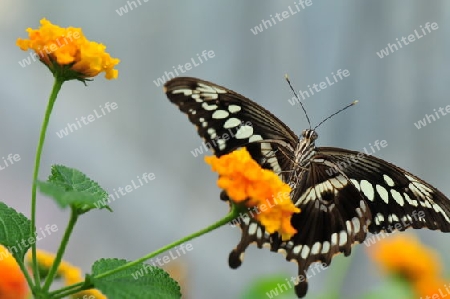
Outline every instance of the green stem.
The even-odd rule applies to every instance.
[[[18,264],[21,270],[24,275],[27,282],[31,289],[32,289],[36,286],[33,285],[32,277],[30,275],[28,270],[23,262],[18,262]]]
[[[148,254],[143,257],[112,270],[108,271],[96,276],[92,277],[94,279],[99,279],[116,273],[139,264],[161,253],[171,249],[176,246],[191,240],[197,237],[207,233],[224,225],[228,223],[232,220],[236,218],[242,210],[238,207],[236,205],[232,205],[232,209],[224,218],[213,224],[199,231],[192,234],[172,243],[165,246],[153,252]]]
[[[241,207],[236,205],[232,205],[231,211],[222,219],[204,229],[201,230],[181,239],[163,247],[139,259],[112,270],[108,271],[96,276],[91,277],[91,279],[99,279],[111,275],[129,268],[141,263],[155,256],[176,246],[191,240],[197,237],[207,233],[224,225],[228,223],[239,216],[242,211],[247,211]],[[93,285],[82,285],[85,283],[78,283],[49,293],[50,297],[56,299],[65,297],[72,294],[94,287]]]
[[[62,259],[64,253],[72,232],[77,221],[79,215],[74,207],[71,212],[71,216],[69,222],[62,239],[54,261],[52,266],[50,269],[44,285],[42,289],[43,292],[47,292],[49,289],[57,273],[58,268]]]
[[[85,282],[80,282],[54,291],[49,293],[50,298],[54,299],[63,298],[64,298],[72,294],[77,293],[85,289],[84,286]]]
[[[55,79],[51,94],[50,94],[44,118],[41,128],[38,146],[37,149],[33,176],[32,187],[31,212],[31,220],[30,231],[31,235],[35,236],[36,216],[36,199],[37,179],[39,171],[42,151],[45,139],[47,129],[51,113],[58,94],[64,81],[55,77]],[[40,280],[38,267],[37,263],[36,252],[36,241],[32,245],[32,267],[35,283],[35,284],[40,289]]]

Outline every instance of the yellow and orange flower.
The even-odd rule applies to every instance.
[[[87,40],[81,29],[72,27],[62,28],[43,18],[40,22],[41,26],[39,29],[28,28],[29,39],[23,39],[19,38],[16,43],[21,49],[25,51],[30,49],[35,51],[41,61],[48,66],[51,71],[60,75],[65,76],[67,80],[72,79],[84,79],[95,76],[104,71],[106,79],[115,79],[118,75],[118,71],[113,68],[121,61],[119,59],[111,58],[110,54],[105,52],[106,47],[102,44]]]
[[[30,291],[26,279],[19,266],[14,258],[11,254],[4,246],[0,245],[0,298],[5,299],[23,299],[30,298]]]
[[[258,211],[255,217],[265,228],[270,233],[278,232],[284,241],[288,239],[298,231],[292,227],[290,220],[294,213],[299,213],[300,209],[293,204],[290,198],[290,194],[291,188],[286,184],[273,172],[269,170],[261,168],[259,164],[253,159],[245,148],[241,148],[231,153],[218,158],[214,156],[205,158],[206,162],[211,165],[213,171],[219,172],[218,186],[224,190],[234,203],[239,204],[243,203],[246,207],[251,208],[256,207]]]
[[[403,234],[401,235],[391,236],[379,242],[371,248],[370,253],[372,258],[386,271],[390,273],[394,273],[414,282],[425,277],[431,278],[440,276],[441,270],[439,258],[436,252],[422,245],[416,237],[408,234]]]
[[[401,276],[409,282],[416,293],[424,298],[430,298],[442,291],[447,284],[440,274],[442,272],[440,259],[436,252],[420,243],[418,239],[412,235],[406,234],[395,235],[381,241],[369,250],[370,255],[381,267],[385,271],[392,274]]]
[[[62,260],[57,270],[57,277],[62,278],[67,286],[85,281],[80,269]],[[37,261],[39,268],[48,271],[54,262],[55,258],[55,255],[42,250],[38,250],[36,255]],[[88,289],[90,290],[85,290],[72,295],[71,296],[72,299],[85,298],[104,299],[108,298],[99,291],[95,289]],[[31,252],[26,256],[28,263],[31,263]]]

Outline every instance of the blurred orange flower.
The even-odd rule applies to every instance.
[[[389,237],[379,242],[369,251],[373,259],[380,264],[383,269],[388,272],[397,274],[411,281],[416,281],[425,277],[439,277],[441,272],[440,260],[436,252],[422,245],[416,237],[406,234],[402,234]]]
[[[84,278],[80,269],[62,260],[57,270],[57,277],[62,278],[67,286],[78,283],[84,281]],[[36,255],[38,264],[41,271],[48,271],[52,265],[55,259],[55,254],[46,252],[42,250],[38,250]],[[108,298],[99,291],[95,289],[89,289],[77,293],[70,296],[72,299],[85,298],[105,299]],[[32,263],[31,251],[26,257],[28,263]]]
[[[259,164],[253,159],[245,148],[241,148],[219,158],[214,156],[210,157],[205,157],[205,161],[212,166],[212,170],[218,172],[219,176],[218,182],[218,186],[226,191],[231,200],[237,204],[243,203],[248,208],[256,208],[258,212],[255,217],[265,228],[267,232],[272,233],[277,232],[281,235],[283,240],[287,240],[298,231],[292,227],[290,220],[293,213],[299,213],[300,209],[293,204],[290,198],[290,194],[291,188],[286,184],[273,172],[269,170],[261,168]]]
[[[30,292],[26,279],[19,266],[14,258],[11,254],[4,246],[0,245],[0,299],[22,299],[29,298]]]
[[[441,277],[441,262],[437,253],[433,250],[425,246],[415,237],[409,234],[402,234],[389,237],[379,242],[369,249],[370,256],[379,264],[382,269],[388,273],[401,276],[409,282],[416,293],[423,298],[441,298],[439,295],[445,294],[442,297],[450,296],[450,288],[448,292],[445,280]]]
[[[433,277],[428,279],[424,277],[424,278],[416,282],[414,285],[417,295],[424,299],[426,298],[429,299],[433,298],[438,299],[446,297],[450,295],[450,288],[447,284],[447,281],[441,278],[437,278]]]

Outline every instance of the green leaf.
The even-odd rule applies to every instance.
[[[180,288],[177,282],[170,277],[168,273],[158,267],[154,267],[147,264],[140,264],[103,278],[94,278],[98,275],[114,269],[129,262],[125,260],[113,259],[100,259],[93,264],[90,279],[94,285],[99,290],[110,299],[120,299],[124,298],[143,299],[177,299],[181,298]]]
[[[53,165],[51,169],[51,174],[47,182],[38,181],[37,185],[42,193],[51,197],[54,198],[58,205],[63,208],[70,206],[76,209],[81,214],[95,208],[105,208],[111,211],[108,205],[108,193],[104,190],[95,182],[79,171],[75,169],[60,165]]]
[[[29,219],[22,214],[9,207],[1,201],[0,204],[0,244],[5,245],[19,263],[22,263],[26,252],[28,251],[32,244],[36,242],[36,236],[35,232],[31,233],[30,231],[31,223]]]
[[[253,299],[270,298],[285,299],[298,298],[295,294],[294,284],[289,280],[289,275],[280,274],[271,276],[259,278],[253,281],[247,289],[241,294],[240,299]],[[285,280],[288,279],[288,281]]]

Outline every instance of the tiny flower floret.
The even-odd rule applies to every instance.
[[[34,50],[40,61],[47,65],[53,73],[57,72],[61,73],[61,67],[66,67],[71,71],[77,74],[79,78],[70,78],[72,79],[96,77],[99,73],[104,72],[107,79],[115,79],[118,75],[118,71],[113,68],[121,61],[119,59],[113,58],[105,51],[106,47],[102,44],[87,40],[81,29],[72,27],[62,28],[53,24],[44,18],[40,21],[41,27],[37,29],[28,28],[29,39],[23,39],[19,38],[16,43],[22,50]]]
[[[290,238],[298,231],[291,224],[291,218],[293,213],[299,213],[300,209],[293,204],[290,198],[290,194],[291,188],[286,184],[273,172],[263,168],[253,159],[245,148],[241,148],[231,153],[218,158],[214,156],[205,158],[205,161],[212,166],[212,170],[218,172],[219,176],[218,182],[218,186],[226,191],[231,200],[237,204],[243,203],[247,208],[256,208],[258,211],[254,218],[261,223],[269,233],[278,232],[284,241]]]

